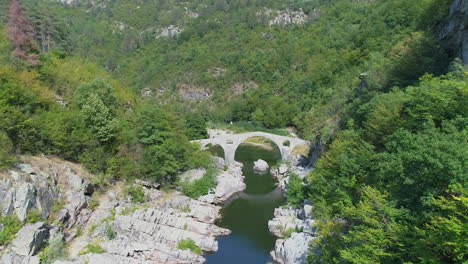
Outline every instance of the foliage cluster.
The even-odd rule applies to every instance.
[[[3,246],[9,243],[14,238],[16,234],[21,228],[23,224],[16,216],[4,216],[0,217],[0,246]]]
[[[186,195],[194,199],[196,199],[201,196],[208,194],[209,190],[215,187],[216,185],[216,178],[219,173],[219,171],[215,169],[208,169],[204,176],[203,177],[199,179],[192,182],[180,182],[179,184],[182,188],[182,192]]]
[[[41,47],[50,47],[93,60],[129,84],[137,94],[148,89],[153,91],[149,101],[169,103],[175,112],[184,113],[194,111],[201,112],[204,116],[189,116],[187,137],[195,139],[206,135],[200,125],[206,119],[219,122],[244,121],[260,123],[263,127],[273,128],[295,125],[303,136],[310,138],[317,136],[319,140],[329,141],[336,135],[342,115],[349,106],[348,99],[354,95],[360,73],[365,73],[367,88],[374,91],[388,91],[392,86],[414,84],[424,72],[439,74],[445,71],[449,61],[443,47],[439,48],[431,31],[446,15],[449,1],[429,0],[351,1],[346,0],[282,1],[275,0],[235,1],[216,1],[196,0],[189,3],[172,0],[131,2],[118,0],[101,5],[91,1],[78,1],[69,6],[44,0],[23,0],[22,3],[37,33],[45,28],[50,34],[50,39],[45,39],[38,33],[36,38]],[[309,17],[304,25],[270,26],[269,21],[277,15],[276,11],[289,10],[302,11]],[[192,87],[212,95],[211,99],[201,102],[181,101],[180,92],[193,92],[186,87]],[[175,38],[156,37],[162,29],[172,24],[184,30]],[[212,74],[222,68],[222,74]],[[112,121],[106,130],[112,130]],[[101,109],[98,103],[93,109]]]
[[[201,254],[202,252],[202,251],[196,244],[192,239],[183,239],[178,242],[178,248],[182,250],[186,250],[188,249],[194,253],[197,254]]]
[[[299,191],[310,199],[314,205],[321,237],[314,246],[313,251],[321,254],[311,254],[310,263],[461,263],[467,259],[467,209],[468,163],[467,122],[468,74],[460,70],[441,77],[424,76],[418,85],[377,94],[364,104],[359,97],[354,102],[357,110],[349,113],[347,127],[337,135],[326,155],[319,159],[315,169],[309,176],[307,186]]]
[[[63,239],[60,235],[55,235],[49,242],[48,246],[43,249],[40,253],[39,256],[40,260],[40,264],[51,264],[60,259],[65,259],[68,255],[68,253],[65,247]]]

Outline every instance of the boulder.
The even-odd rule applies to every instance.
[[[231,167],[229,171],[221,173],[217,178],[217,185],[215,191],[216,202],[223,202],[230,198],[234,194],[238,192],[242,191],[246,188],[246,184],[244,182],[244,177],[242,174],[242,167]]]
[[[269,166],[267,162],[263,160],[260,159],[255,162],[254,163],[254,170],[260,172],[264,172],[268,170]]]
[[[35,193],[36,195],[36,190],[32,184],[30,183],[22,182],[16,192],[14,206],[17,215],[20,221],[25,221],[27,216],[28,210],[34,207],[35,205],[36,200]]]
[[[17,255],[26,256],[31,256],[38,252],[47,242],[49,237],[49,226],[42,222],[37,222],[39,223],[25,225],[18,233],[16,238],[12,241],[12,249]]]
[[[214,204],[215,202],[215,195],[213,194],[207,194],[209,195],[200,196],[198,199],[199,201],[204,202],[211,204]]]
[[[305,233],[295,233],[295,232],[291,234],[291,237],[286,240],[280,239],[276,241],[275,250],[271,252],[271,254],[275,261],[281,264],[301,264],[305,263],[308,253],[309,247],[309,243],[315,238]]]
[[[285,175],[288,171],[288,166],[285,164],[281,164],[281,165],[278,169],[278,173],[281,175]]]
[[[21,256],[9,253],[5,254],[0,258],[0,263],[5,264],[40,264],[40,260],[38,256]]]
[[[211,158],[213,162],[213,166],[218,169],[224,170],[225,162],[223,158],[214,156],[211,156]]]
[[[180,176],[180,180],[183,182],[193,182],[200,179],[206,174],[206,170],[204,169],[192,169],[181,174]]]

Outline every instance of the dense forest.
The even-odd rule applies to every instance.
[[[468,178],[468,73],[462,64],[436,35],[437,27],[446,22],[451,0],[388,0],[384,1],[308,0],[198,0],[187,2],[173,0],[97,1],[78,0],[65,3],[48,0],[0,0],[0,169],[8,168],[20,154],[52,155],[83,164],[96,175],[95,184],[104,185],[116,180],[148,179],[161,183],[169,188],[177,183],[177,174],[184,170],[210,166],[210,156],[189,140],[206,137],[207,123],[248,122],[270,129],[290,126],[296,128],[299,135],[321,146],[321,156],[304,184],[291,184],[287,201],[297,205],[305,199],[312,201],[320,238],[312,245],[308,262],[313,263],[468,263],[468,201],[466,197]],[[277,19],[282,13],[294,17],[290,22]]]

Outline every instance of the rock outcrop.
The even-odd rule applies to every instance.
[[[46,244],[49,237],[49,227],[42,222],[39,222],[34,224],[26,225],[19,231],[15,239],[13,240],[11,248],[17,255],[24,256],[31,256],[38,252],[42,247]]]
[[[192,169],[181,174],[180,179],[183,182],[193,182],[200,179],[206,174],[206,170],[204,169]]]
[[[294,25],[301,25],[305,23],[307,21],[308,17],[301,9],[297,11],[289,10],[290,9],[282,11],[277,11],[275,17],[269,21],[269,25],[272,26],[277,25],[281,26]]]
[[[175,25],[169,25],[169,26],[159,29],[157,35],[156,33],[156,38],[176,38],[183,30],[183,29]]]
[[[235,166],[230,166],[228,170],[221,173],[217,178],[217,184],[214,193],[215,199],[215,203],[220,203],[225,201],[230,198],[234,194],[242,191],[246,188],[246,184],[244,182],[244,177],[242,174],[242,167],[240,163]]]
[[[468,65],[468,0],[453,0],[450,6],[449,16],[445,23],[441,24],[437,30],[439,39],[444,43],[449,55],[461,58],[464,65]]]
[[[131,264],[160,263],[202,263],[206,260],[200,255],[188,250],[179,249],[178,245],[181,240],[190,239],[205,253],[218,250],[217,236],[230,234],[229,230],[216,226],[215,222],[220,216],[220,207],[215,204],[226,200],[233,194],[245,188],[241,167],[232,167],[220,174],[217,180],[218,185],[211,194],[205,197],[207,201],[191,199],[176,191],[168,192],[158,190],[159,185],[139,180],[134,183],[143,187],[147,202],[139,204],[132,203],[123,190],[123,184],[111,185],[105,193],[91,197],[95,187],[90,183],[91,175],[78,165],[58,160],[54,160],[43,157],[24,158],[8,173],[1,175],[0,186],[0,211],[2,215],[16,215],[23,221],[32,210],[37,211],[44,219],[48,219],[51,224],[47,225],[41,222],[23,227],[12,242],[0,257],[0,262],[10,264],[39,264],[38,251],[47,244],[49,237],[57,237],[67,243],[70,253],[70,261],[57,261],[56,263],[78,264],[89,263],[127,263]],[[204,176],[205,170],[196,170],[185,174],[185,179],[190,182]],[[104,252],[100,254],[91,253],[86,247],[90,244],[99,245]]]
[[[306,199],[302,208],[300,209],[295,209],[291,207],[287,208],[279,208],[275,209],[274,218],[268,222],[268,227],[271,233],[272,233],[279,238],[276,242],[274,251],[270,252],[275,261],[282,264],[304,264],[307,257],[310,242],[317,237],[315,222],[313,218],[312,211],[313,208]]]
[[[254,162],[254,170],[258,172],[266,172],[269,168],[269,166],[267,162],[263,160],[260,159]]]

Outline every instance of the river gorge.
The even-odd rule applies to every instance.
[[[284,202],[282,191],[277,187],[277,181],[269,172],[261,173],[254,171],[253,166],[254,161],[261,159],[267,161],[270,166],[274,165],[282,158],[277,148],[270,150],[249,144],[243,144],[237,149],[235,159],[243,164],[242,172],[245,177],[246,189],[242,192],[236,194],[227,201],[226,201],[222,210],[222,217],[217,223],[218,226],[229,229],[233,232],[227,236],[218,237],[219,248],[217,252],[206,256],[207,264],[226,263],[236,263],[255,264],[272,262],[273,260],[269,253],[274,247],[276,238],[268,231],[268,221],[273,218],[274,209],[282,205]]]

